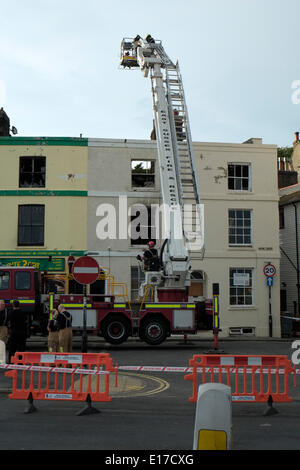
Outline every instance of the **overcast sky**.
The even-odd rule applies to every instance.
[[[161,39],[167,53],[173,61],[179,61],[184,83],[193,140],[211,142],[242,142],[251,137],[262,137],[264,143],[285,146],[292,145],[295,131],[300,131],[300,104],[295,104],[292,99],[297,90],[291,87],[298,79],[300,87],[299,32],[300,0],[125,0],[12,0],[8,1],[0,0],[1,23],[0,38],[0,106],[4,107],[20,136],[80,136],[102,138],[148,139],[152,128],[152,102],[149,79],[144,78],[140,70],[122,70],[119,66],[120,44],[123,37],[146,36],[149,32],[155,39]]]

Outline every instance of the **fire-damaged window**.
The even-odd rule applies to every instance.
[[[18,246],[40,246],[44,245],[44,232],[45,210],[45,205],[20,205],[18,215]]]
[[[130,209],[130,216],[131,220],[130,227],[131,241],[131,245],[146,245],[151,240],[156,242],[156,236],[155,215],[155,211],[153,208],[144,206],[143,204],[134,204]]]
[[[20,157],[20,164],[19,183],[19,187],[45,187],[45,175],[46,157]]]
[[[155,187],[155,162],[151,160],[142,160],[144,161],[136,160],[131,160],[131,165],[132,187],[135,188],[143,188]]]

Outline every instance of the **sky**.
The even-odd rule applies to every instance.
[[[300,131],[300,85],[299,32],[300,0],[153,0],[149,1],[91,0],[0,0],[1,23],[0,36],[0,107],[3,106],[19,136],[58,136],[127,139],[150,139],[153,118],[150,79],[144,77],[139,69],[125,70],[120,67],[120,45],[123,38],[151,35],[156,39],[160,39],[169,57],[180,65],[188,109],[193,140],[203,142],[227,142],[240,143],[252,137],[263,138],[263,143],[291,147],[295,131]]]

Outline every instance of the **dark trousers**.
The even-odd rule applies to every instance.
[[[9,338],[8,343],[8,360],[9,364],[11,361],[11,357],[14,356],[16,352],[25,352],[26,346],[26,334],[17,332],[12,332]]]

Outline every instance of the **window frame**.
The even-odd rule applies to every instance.
[[[139,189],[144,190],[155,189],[156,185],[156,178],[155,169],[156,161],[152,159],[131,159],[131,187],[136,190]],[[134,176],[140,177],[144,176],[145,178],[149,177],[153,178],[153,182],[149,185],[145,184],[144,185],[134,184]],[[151,167],[149,171],[149,173],[147,169],[144,171],[134,173],[133,162],[134,164],[135,161],[137,165],[140,163],[150,163]]]
[[[45,188],[46,186],[46,157],[44,156],[20,156],[19,161],[19,188]],[[21,172],[22,162],[23,161],[25,161],[26,159],[27,161],[31,160],[32,171],[30,172]],[[35,162],[39,161],[37,160],[43,160],[44,164],[44,171],[40,172],[38,172],[34,171]],[[31,182],[32,183],[28,184],[21,183],[21,178],[23,174],[31,175]],[[34,176],[40,174],[42,178],[42,184],[34,184]]]
[[[229,267],[229,308],[250,308],[255,306],[254,301],[254,268],[242,267]],[[235,273],[239,274],[245,274],[250,273],[249,282],[249,286],[235,286],[233,283]],[[251,298],[251,303],[245,303],[246,296]],[[244,298],[244,302],[239,304],[239,298]],[[236,298],[236,303],[231,303],[233,297]],[[250,290],[251,293],[246,294],[246,289]],[[235,290],[235,293],[232,292]]]
[[[229,247],[253,247],[253,209],[229,208],[228,211],[228,243]],[[239,226],[237,222],[239,219],[236,217],[233,219],[233,217],[230,217],[230,212],[244,212],[242,213],[249,212],[250,214],[250,223],[249,227],[244,224],[245,220],[249,220],[243,215],[242,219],[243,224]],[[232,242],[229,238],[233,236],[236,240],[240,236],[242,236],[243,240],[242,242]],[[250,236],[250,242],[246,243],[244,240],[246,236]],[[231,218],[235,221],[235,225],[233,227],[231,224]],[[245,229],[250,231],[249,235],[244,233]],[[233,229],[236,233],[232,234],[229,232]],[[241,234],[238,233],[238,230],[242,230]]]
[[[45,242],[45,205],[43,204],[21,204],[19,205],[18,206],[18,241],[17,239],[18,246],[44,246]],[[20,224],[21,214],[21,210],[26,207],[34,208],[38,207],[43,209],[43,218],[42,223],[33,225],[31,224]],[[21,236],[20,232],[22,227],[42,227],[43,231],[42,232],[42,240],[38,242],[33,242],[32,237],[31,235],[30,239],[30,242],[26,242],[22,240],[21,241]],[[32,215],[31,213],[31,217],[32,219]]]
[[[227,183],[227,187],[228,191],[230,191],[237,192],[237,191],[246,193],[252,191],[252,185],[251,183],[252,179],[251,168],[251,164],[249,163],[233,162],[228,162],[227,167],[227,178],[228,182]],[[247,178],[242,176],[236,176],[236,168],[239,166],[244,167],[248,167],[248,176]],[[241,181],[241,186],[243,186],[242,183],[243,179],[248,180],[248,188],[246,189],[241,188],[241,189],[235,187],[235,183],[239,178]],[[235,172],[235,174],[232,176],[229,175],[229,167],[233,165]],[[230,188],[229,185],[230,179],[233,179],[233,188]]]

